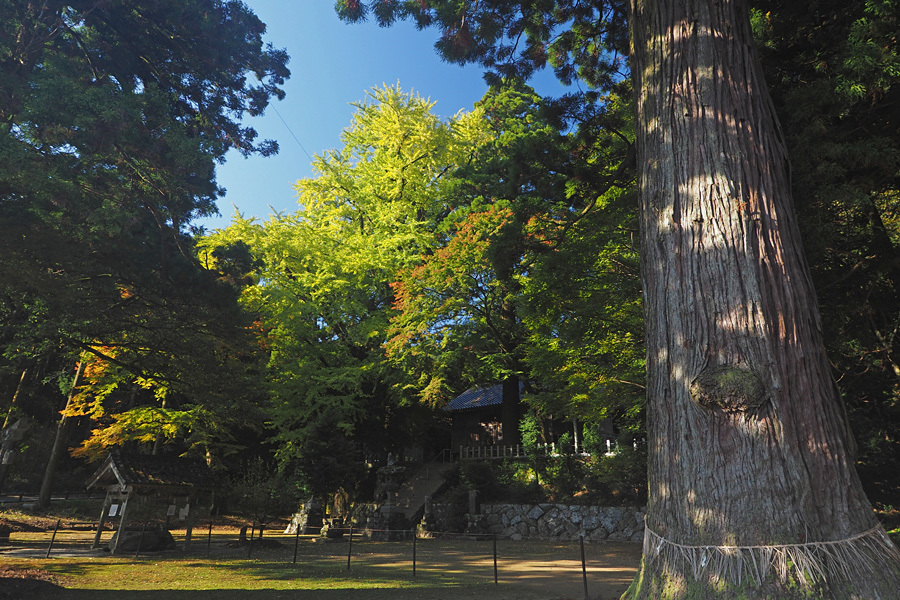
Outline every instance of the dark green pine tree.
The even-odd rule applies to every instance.
[[[214,315],[225,306],[235,307],[234,295],[217,284],[215,274],[205,273],[193,249],[191,219],[215,212],[215,200],[222,190],[215,183],[215,166],[231,147],[243,153],[273,153],[277,148],[273,142],[256,142],[256,131],[241,124],[242,116],[262,114],[271,98],[284,96],[280,86],[288,75],[286,54],[262,43],[265,25],[240,2],[217,0],[142,2],[61,1],[34,3],[0,1],[0,215],[0,300],[3,304],[0,338],[8,342],[3,352],[12,361],[47,344],[72,352],[73,362],[81,353],[104,354],[104,348],[116,347],[121,364],[136,374],[174,381],[197,369],[179,369],[175,356],[191,356],[186,347],[204,345],[213,349],[216,326],[229,321]]]

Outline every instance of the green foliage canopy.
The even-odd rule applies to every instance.
[[[245,289],[241,300],[245,308],[259,317],[263,342],[269,354],[271,413],[281,459],[295,462],[311,487],[321,492],[318,471],[326,456],[309,457],[315,449],[331,447],[317,438],[325,435],[350,441],[375,454],[398,448],[411,435],[421,434],[420,407],[410,407],[403,374],[385,361],[384,344],[393,302],[391,282],[399,269],[413,264],[434,248],[438,237],[436,224],[452,209],[443,190],[448,173],[470,159],[473,146],[484,134],[475,116],[462,113],[444,123],[431,112],[434,103],[394,86],[371,90],[366,101],[358,104],[352,123],[342,135],[343,147],[315,158],[315,177],[297,182],[299,212],[276,216],[264,223],[238,218],[225,230],[210,235],[202,244],[209,250],[237,241],[245,242],[258,262],[258,284]]]
[[[447,221],[448,237],[421,265],[402,271],[396,287],[399,315],[395,317],[389,349],[419,373],[423,399],[432,402],[448,397],[463,382],[482,385],[515,376],[529,382],[529,400],[542,414],[584,418],[629,415],[629,429],[638,428],[642,385],[641,315],[637,256],[632,244],[636,206],[630,194],[628,105],[612,94],[584,120],[577,131],[562,132],[565,116],[558,106],[545,103],[526,86],[512,81],[493,88],[479,104],[492,135],[478,148],[474,160],[455,172],[450,189],[458,209]]]

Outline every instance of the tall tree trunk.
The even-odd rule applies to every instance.
[[[6,439],[7,435],[3,435],[2,445],[0,445],[0,491],[2,491],[5,480],[15,455],[18,444],[18,440]],[[18,400],[28,372],[27,368],[22,371],[21,376],[14,393],[8,410],[3,423],[0,432],[7,433],[6,430],[12,423],[18,408]]]
[[[12,397],[11,402],[3,423],[0,427],[0,430],[5,429],[12,423],[13,418],[14,418],[18,408],[18,400],[26,378],[28,373],[28,368],[23,369],[23,370],[16,388]]]
[[[520,382],[518,376],[510,376],[502,382],[502,393],[501,416],[503,431],[503,443],[507,446],[515,446],[521,443],[521,437],[519,429],[519,422],[522,417],[520,387]]]
[[[38,507],[45,508],[50,505],[51,496],[56,470],[68,443],[68,433],[70,420],[66,415],[82,378],[86,363],[82,359],[78,364],[76,374],[70,391],[67,398],[66,406],[58,422],[57,431],[45,471],[37,502]]]
[[[896,599],[900,583],[900,556],[876,521],[854,469],[852,440],[824,350],[817,306],[794,215],[785,149],[756,56],[745,0],[631,0],[632,71],[637,94],[636,123],[642,217],[642,258],[647,348],[650,500],[642,568],[625,599],[779,598]]]

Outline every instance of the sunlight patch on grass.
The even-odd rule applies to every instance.
[[[285,563],[238,561],[201,562],[194,559],[168,559],[157,561],[151,558],[134,560],[100,558],[96,559],[53,561],[15,560],[16,566],[39,568],[65,579],[69,589],[118,590],[202,590],[235,589],[303,590],[444,588],[462,584],[456,577],[431,573],[413,580],[408,573],[390,573],[382,566],[376,569],[368,567],[357,568],[348,572],[335,565],[293,565]]]

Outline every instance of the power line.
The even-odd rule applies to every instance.
[[[313,158],[307,151],[298,138],[294,133],[288,124],[279,112],[274,106],[275,105],[270,105],[270,107],[275,113],[284,125],[290,134],[307,157],[309,158],[310,162],[313,162]]]

